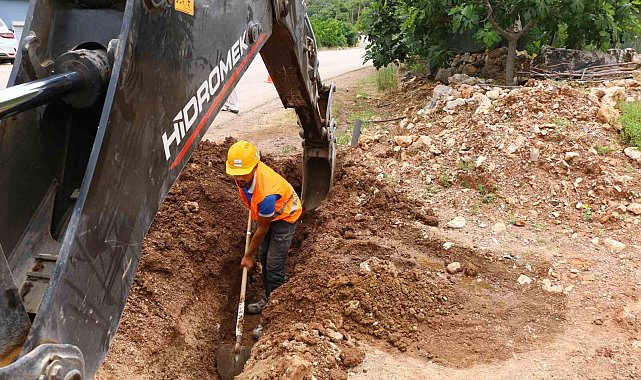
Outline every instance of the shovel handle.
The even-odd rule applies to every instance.
[[[246,286],[248,271],[246,267],[243,267],[240,296],[239,301],[237,314],[236,331],[236,337],[235,352],[239,353],[242,342],[242,336],[244,320],[245,297],[246,291]],[[246,238],[245,253],[249,247],[251,239],[251,228],[252,224],[251,215],[251,209],[248,216],[247,225]]]

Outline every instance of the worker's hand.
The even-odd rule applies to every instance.
[[[244,255],[241,261],[241,266],[243,267],[247,267],[248,269],[252,269],[255,265],[255,261],[252,256],[250,256]]]

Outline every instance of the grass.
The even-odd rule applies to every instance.
[[[449,173],[446,171],[445,171],[441,173],[439,177],[439,181],[442,186],[446,188],[450,188],[452,185],[452,184]]]
[[[482,203],[485,204],[493,204],[497,198],[497,194],[496,194],[488,189],[485,185],[482,184],[478,186],[478,189],[479,193],[482,197]],[[493,190],[496,191],[496,189]]]
[[[619,104],[621,112],[622,135],[626,142],[628,142],[641,149],[641,101],[636,101],[634,102],[622,102]]]
[[[460,170],[465,171],[474,171],[476,168],[475,163],[471,161],[460,160],[457,165]]]
[[[514,225],[516,225],[518,218],[517,214],[510,212],[508,216],[508,220],[509,224]]]
[[[563,127],[572,123],[567,120],[556,116],[551,120],[554,125],[561,127]]]
[[[601,146],[597,145],[595,148],[598,154],[602,156],[604,156],[608,154],[612,151],[612,149],[609,145],[605,146]]]
[[[583,205],[583,218],[584,222],[591,222],[593,219],[593,215],[591,207],[588,205]]]
[[[376,83],[378,91],[384,91],[393,90],[397,89],[399,81],[399,69],[397,65],[393,64],[389,64],[388,66],[379,68],[376,73]]]

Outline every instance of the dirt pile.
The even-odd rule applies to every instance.
[[[401,185],[398,190],[427,201],[427,205],[436,204],[457,192],[458,203],[473,209],[489,204],[497,205],[499,216],[515,225],[562,224],[576,231],[593,229],[600,222],[612,228],[627,224],[639,224],[636,214],[626,210],[631,204],[633,210],[640,194],[638,184],[641,179],[636,162],[626,156],[617,128],[616,101],[639,98],[641,83],[634,81],[624,81],[593,89],[531,81],[530,86],[511,90],[478,85],[460,84],[453,87],[440,85],[434,88],[432,99],[407,110],[409,116],[393,129],[372,129],[362,138],[364,155],[388,158],[378,162],[378,179]],[[388,144],[383,152],[369,148],[381,143]],[[612,117],[598,116],[611,110]],[[459,195],[460,186],[470,190]]]
[[[315,212],[306,216],[299,229],[299,241],[290,260],[289,281],[274,293],[263,316],[265,335],[255,346],[242,379],[292,378],[347,379],[347,370],[360,362],[363,356],[360,342],[370,342],[446,365],[466,367],[476,363],[497,361],[547,341],[560,332],[559,322],[564,318],[564,297],[548,293],[537,287],[522,288],[516,280],[526,269],[501,262],[489,262],[483,253],[456,247],[444,249],[440,241],[428,238],[431,228],[425,221],[434,219],[433,212],[398,194],[391,186],[377,183],[373,172],[363,165],[359,155],[342,156],[342,172],[326,203]],[[288,367],[291,360],[304,363],[301,377],[283,375],[277,368]],[[545,276],[545,263],[526,271],[531,276]],[[457,261],[461,269],[449,275],[445,266]],[[502,333],[496,335],[497,319]]]
[[[241,272],[238,264],[244,248],[244,231],[246,224],[246,214],[233,184],[224,171],[227,141],[221,147],[204,141],[191,158],[187,166],[163,203],[145,240],[142,260],[137,273],[122,320],[106,361],[98,374],[98,379],[124,379],[176,378],[189,379],[217,378],[213,361],[219,344],[233,342],[234,328]],[[252,286],[248,296],[251,300],[259,294],[259,286]],[[257,322],[256,318],[246,318],[247,329],[253,328]],[[253,343],[248,336],[247,345]]]

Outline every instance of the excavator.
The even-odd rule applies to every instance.
[[[316,40],[302,0],[31,0],[20,47],[6,89],[0,91],[0,379],[80,380],[93,378],[106,356],[120,320],[141,255],[142,242],[159,207],[226,99],[252,61],[260,54],[285,108],[295,108],[303,147],[303,208],[315,209],[326,196],[332,184],[335,158],[335,125],[331,105],[335,86],[323,84],[319,75]]]

